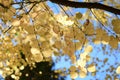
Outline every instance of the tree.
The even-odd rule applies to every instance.
[[[28,79],[33,79],[28,75],[25,73],[27,70],[30,75],[37,72],[41,72],[40,73],[40,75],[32,76],[36,79],[40,79],[44,76],[44,72],[45,68],[47,68],[47,70],[51,74],[46,76],[50,77],[51,79],[51,75],[58,75],[57,76],[61,75],[63,76],[70,75],[72,79],[78,78],[78,74],[81,78],[85,78],[89,72],[90,73],[94,74],[98,71],[96,67],[96,66],[100,64],[95,64],[94,61],[90,64],[86,64],[89,62],[93,59],[90,53],[92,53],[94,47],[92,46],[97,46],[99,43],[105,46],[101,48],[104,52],[107,46],[111,46],[109,50],[119,50],[120,32],[120,5],[119,0],[83,0],[83,2],[78,0],[19,0],[0,0],[0,27],[1,31],[0,33],[1,37],[0,42],[0,73],[1,71],[3,77],[10,78],[10,77],[16,80],[22,79],[25,78],[25,75],[29,76]],[[52,66],[44,66],[49,64],[48,63],[48,62],[52,64],[53,63],[52,56],[61,56],[65,55],[69,56],[72,66],[68,69],[68,73],[66,70],[56,70],[55,73],[54,72],[50,70]],[[57,8],[59,13],[55,14],[54,11],[48,2],[50,2],[54,3],[58,5],[56,8]],[[72,12],[74,8],[87,8],[85,12],[86,13],[79,12],[81,11],[76,11],[74,15]],[[116,74],[120,74],[120,68],[118,65],[116,68],[112,68],[112,70],[116,70]],[[75,53],[76,51],[81,51],[78,56]],[[106,63],[108,59],[107,57],[104,61],[104,63]],[[109,74],[106,78],[110,78]],[[117,77],[113,78],[117,79]],[[96,59],[99,61],[97,58]],[[43,72],[42,76],[41,75]]]

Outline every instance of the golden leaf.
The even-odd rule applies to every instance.
[[[40,26],[38,30],[37,28],[37,33],[41,36],[46,36],[44,35],[49,34],[50,29],[48,28],[50,27],[46,27],[42,26],[44,27]],[[33,29],[34,31],[34,28]]]
[[[30,39],[30,46],[37,48],[38,48],[38,43],[36,39],[32,39],[31,41]],[[29,43],[29,42],[28,41],[28,43]]]
[[[40,54],[40,50],[37,48],[32,47],[31,49],[31,53],[34,55],[35,54]]]
[[[70,40],[74,38],[73,30],[72,27],[69,27],[69,29],[68,27],[66,31],[64,31],[65,40]]]
[[[79,19],[78,20],[82,18],[82,14],[79,12],[77,12],[75,16],[77,18],[75,19]]]
[[[34,13],[31,14],[31,17],[34,18],[38,15],[35,11]]]
[[[73,25],[74,22],[70,20],[67,20],[67,18],[69,17],[60,15],[56,17],[57,21],[60,23],[65,26],[69,26]]]
[[[87,75],[88,74],[83,71],[82,70],[79,74],[80,78],[85,78]]]
[[[116,73],[119,74],[120,74],[120,66],[118,66],[116,70]]]
[[[96,68],[94,64],[90,64],[87,69],[89,72],[95,72],[96,70]]]
[[[97,39],[101,39],[101,38],[105,33],[106,35],[106,31],[101,29],[102,28],[97,28],[96,31],[96,37]]]
[[[43,57],[41,53],[37,54],[34,54],[33,57],[35,61],[36,62],[41,62],[43,59]]]
[[[57,24],[56,26],[53,26],[53,30],[57,35],[60,31],[60,28]]]
[[[39,62],[43,60],[43,58],[42,54],[39,49],[40,48],[36,48],[32,47],[31,50],[32,55],[35,61],[35,62]]]
[[[120,34],[120,19],[113,19],[112,21],[113,29],[117,34]]]
[[[94,44],[100,44],[101,42],[101,40],[97,38],[95,39],[93,39]]]
[[[11,5],[12,1],[13,0],[1,0],[2,4],[7,7],[9,7]]]
[[[109,45],[113,48],[115,49],[118,48],[118,39],[112,36],[110,36]]]
[[[72,70],[72,72],[77,70],[76,67],[77,66],[72,66],[68,69],[70,69],[71,72]]]
[[[88,53],[92,52],[93,48],[91,45],[88,45],[85,49],[84,51],[87,53]]]
[[[11,76],[14,80],[16,77],[13,73]]]
[[[76,63],[76,57],[72,51],[72,53],[70,52],[67,54],[69,55],[72,62],[72,63]]]
[[[51,49],[47,49],[43,51],[42,52],[45,58],[46,57],[51,57],[53,52]]]
[[[69,48],[70,47],[67,46],[63,47],[63,52],[64,54],[68,54],[69,52]]]
[[[45,49],[50,47],[50,45],[49,41],[45,41],[41,43],[40,47],[41,49]]]
[[[34,30],[33,26],[24,26],[23,28],[30,34],[34,34]]]
[[[108,34],[104,34],[102,37],[102,43],[104,44],[108,44],[109,40],[110,40],[110,36]]]
[[[0,72],[1,76],[3,73],[3,71],[1,69]]]
[[[85,34],[81,31],[78,29],[80,28],[76,29],[75,27],[74,31],[74,35],[76,40],[80,40],[81,42],[85,40]]]
[[[82,48],[82,42],[76,42],[75,44],[76,46],[76,50],[81,50]]]
[[[76,79],[78,77],[78,73],[76,72],[70,72],[70,76],[72,79]]]
[[[52,46],[58,49],[61,49],[62,47],[61,41],[55,41],[55,44]]]
[[[86,23],[82,26],[84,26],[83,31],[87,34],[93,35],[94,33],[94,27],[92,23],[90,22]]]
[[[86,61],[90,61],[91,58],[90,55],[86,55]]]
[[[80,78],[85,78],[87,76],[87,72],[86,68],[78,66],[80,67],[80,73],[79,74]]]
[[[14,20],[12,23],[13,26],[19,26],[20,24],[20,20],[16,19],[18,20]]]
[[[103,11],[105,10],[98,10],[92,9],[93,12],[100,21],[104,24],[108,23],[107,22],[107,19],[108,15]]]
[[[19,67],[20,70],[23,70],[24,68],[23,64],[22,66]]]
[[[80,56],[81,61],[82,60],[86,58],[86,54],[85,53],[81,53]]]
[[[3,64],[4,63],[0,62],[0,68],[3,68]]]
[[[83,59],[83,58],[79,60],[78,59],[76,64],[79,65],[77,66],[85,67],[86,63],[85,59],[84,61]]]

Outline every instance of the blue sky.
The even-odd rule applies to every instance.
[[[120,79],[120,75],[116,74],[114,69],[111,73],[110,70],[108,72],[107,69],[111,69],[111,66],[115,68],[117,68],[119,66],[120,58],[120,52],[119,48],[120,50],[120,44],[119,47],[117,49],[113,50],[111,48],[109,45],[102,45],[104,44],[94,45],[92,42],[91,44],[93,47],[93,51],[90,56],[91,56],[92,59],[86,64],[91,64],[93,61],[96,65],[97,64],[99,65],[95,67],[97,68],[95,69],[99,70],[97,71],[95,76],[91,76],[91,73],[88,73],[86,78],[81,78],[79,77],[74,80],[97,80],[95,79],[101,80],[105,80],[106,75],[110,75],[112,79],[113,80],[114,80],[114,76],[112,75],[116,75],[116,77]],[[70,67],[71,63],[71,61],[70,60],[66,61],[65,60],[66,56],[62,56],[64,57],[60,57],[60,59],[55,65],[53,68],[55,69],[68,68]],[[59,6],[50,2],[48,2],[48,3],[51,8],[55,13],[55,14],[59,13],[59,8],[60,10]],[[86,10],[87,9],[82,9],[76,8],[78,9],[73,9],[72,12],[74,15],[77,11],[78,12],[84,13]],[[65,80],[73,80],[69,77],[71,76],[70,75],[66,76]],[[109,59],[108,60],[105,64],[104,62],[105,59]],[[54,56],[53,60],[55,61],[56,59]],[[103,47],[105,47],[105,50],[103,50]],[[79,52],[79,50],[77,54],[81,54]],[[99,59],[99,61],[95,60],[98,59]]]
[[[91,55],[91,61],[90,61],[86,64],[91,64],[94,60],[94,63],[98,64],[98,66],[96,66],[97,71],[98,70],[95,76],[91,76],[91,73],[88,72],[87,76],[85,78],[81,78],[79,77],[74,80],[96,80],[96,79],[100,80],[104,80],[107,74],[109,74],[112,78],[112,80],[114,80],[113,77],[114,79],[113,75],[115,74],[115,70],[111,72],[109,71],[111,70],[107,71],[107,69],[110,69],[112,65],[115,69],[116,68],[120,65],[118,64],[120,61],[120,50],[110,50],[110,46],[107,45],[107,47],[105,51],[102,50],[101,46],[102,44],[98,45],[95,45],[94,49],[92,53],[90,53]],[[65,60],[66,56],[62,56],[64,57],[60,57],[60,59],[55,65],[53,68],[56,69],[67,68],[68,70],[69,66],[70,68],[71,62],[70,60],[66,61]],[[70,75],[66,76],[65,80],[73,80],[69,77],[71,76]],[[108,60],[105,64],[104,61],[107,57]],[[116,73],[117,78],[119,78],[120,80],[120,75],[117,75]],[[97,58],[101,61],[97,61],[96,59]],[[108,54],[105,53],[108,52]],[[55,59],[56,58],[52,59],[55,60]]]

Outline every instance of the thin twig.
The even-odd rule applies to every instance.
[[[36,3],[34,4],[33,5],[26,14],[29,14],[30,12],[34,7],[35,5],[36,7]]]
[[[10,5],[19,4],[24,4],[22,3],[29,4],[34,3],[45,2],[47,0],[39,0],[41,1],[36,1],[30,2],[32,1],[25,2],[27,1],[21,2],[10,3],[12,4]]]
[[[103,26],[103,28],[112,34],[115,35],[116,38],[120,41],[119,37],[117,36],[119,35],[117,35],[110,30],[108,29],[107,28],[98,18],[90,8],[90,10],[91,12],[99,23]]]

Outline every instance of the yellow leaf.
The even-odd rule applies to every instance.
[[[84,61],[82,57],[82,60],[78,60],[77,63],[78,66],[85,67],[86,63],[85,59]]]
[[[93,39],[94,44],[100,44],[101,42],[101,40],[97,38],[95,39]]]
[[[101,38],[105,33],[106,35],[106,31],[101,29],[102,28],[97,28],[96,31],[96,37],[97,39],[101,39]]]
[[[22,67],[21,65],[19,69],[21,70],[25,69],[24,68],[23,64]]]
[[[88,25],[84,25],[85,29],[86,30],[84,30],[86,34],[90,34],[93,35],[94,33],[94,28],[93,24],[89,22]]]
[[[40,50],[37,48],[32,47],[31,49],[31,53],[34,55],[35,54],[40,54]]]
[[[72,54],[74,53],[72,52],[73,53],[69,52],[68,55],[70,55],[70,58],[73,64],[76,63],[76,56]]]
[[[31,39],[30,42],[30,46],[37,48],[38,48],[38,43],[36,39]],[[28,43],[29,43],[29,42],[28,41]]]
[[[55,41],[55,44],[52,46],[58,49],[61,49],[62,47],[61,41]]]
[[[41,62],[43,59],[43,57],[41,53],[33,55],[33,57],[36,63],[37,62]]]
[[[0,68],[3,68],[4,66],[2,62],[0,62]]]
[[[77,12],[75,16],[77,19],[81,19],[82,18],[82,14],[79,12]]]
[[[80,73],[79,74],[80,78],[85,78],[87,75],[87,69],[83,67],[80,67]]]
[[[53,26],[53,30],[57,35],[60,31],[60,28],[57,24],[56,26]]]
[[[88,53],[92,52],[93,48],[91,45],[89,45],[85,48],[85,52]]]
[[[89,72],[95,72],[96,70],[96,68],[94,64],[90,64],[87,69],[88,69]]]
[[[75,43],[76,47],[76,50],[81,50],[82,46],[82,42],[77,42]]]
[[[53,52],[51,49],[47,49],[43,51],[42,52],[45,58],[46,57],[51,57]]]
[[[31,13],[31,17],[34,18],[38,15],[35,11],[32,15]]]
[[[117,34],[120,34],[120,19],[113,19],[112,21],[113,29]]]
[[[79,74],[80,78],[85,78],[87,75],[88,74],[83,71],[82,70]]]
[[[12,23],[12,26],[19,26],[20,24],[20,20],[16,19],[18,20],[14,20]]]
[[[12,1],[13,0],[1,0],[2,4],[7,7],[9,7],[11,5]]]
[[[76,40],[80,40],[80,42],[84,41],[85,39],[85,35],[82,31],[81,32],[79,28],[74,28],[75,33],[74,31],[75,36],[74,34]]]
[[[3,70],[0,70],[0,75],[4,74],[3,73]]]
[[[119,74],[120,74],[120,66],[118,66],[116,70],[116,73]]]
[[[76,67],[74,66],[72,66],[68,69],[70,69],[70,71],[76,71]]]
[[[13,74],[12,73],[11,78],[15,79],[17,77]]]
[[[76,79],[78,77],[78,73],[76,72],[70,72],[70,76],[72,79]]]
[[[118,46],[118,39],[112,36],[110,36],[109,44],[112,48],[116,49]]]
[[[88,55],[86,55],[86,61],[90,61],[91,57]]]
[[[92,10],[98,19],[104,24],[108,23],[107,22],[107,19],[108,15],[103,11],[105,10],[96,10],[92,9]]]
[[[116,73],[119,74],[120,74],[120,66],[118,66],[116,70]]]
[[[30,34],[34,34],[34,30],[33,26],[24,26],[24,29]]]
[[[31,50],[31,52],[35,61],[35,62],[39,62],[43,60],[43,58],[42,54],[38,48],[36,48],[32,47]]]
[[[41,43],[40,47],[41,49],[45,49],[50,47],[50,42],[49,41],[45,41]]]
[[[109,40],[110,40],[110,36],[108,34],[104,34],[102,37],[102,43],[104,44],[108,44]]]
[[[67,18],[69,17],[60,15],[58,16],[57,17],[57,21],[60,23],[65,26],[69,26],[73,25],[74,22],[70,20],[67,20]]]

